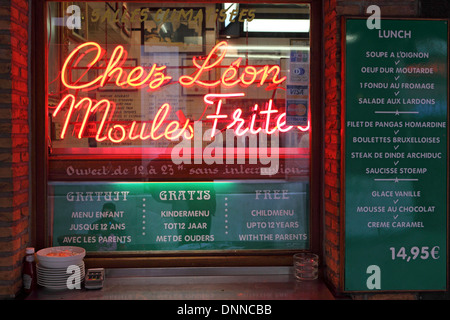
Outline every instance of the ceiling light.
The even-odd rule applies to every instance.
[[[309,32],[310,26],[310,19],[294,19],[296,20],[288,19],[253,19],[252,21],[248,21],[244,25],[244,32],[275,32],[292,33]]]

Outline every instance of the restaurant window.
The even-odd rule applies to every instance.
[[[75,245],[83,247],[89,252],[188,253],[223,252],[275,252],[311,250],[310,170],[311,110],[318,107],[311,104],[310,4],[231,3],[91,2],[47,1],[46,6],[46,97],[48,148],[47,214],[48,240],[51,246]]]

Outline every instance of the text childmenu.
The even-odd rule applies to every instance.
[[[342,122],[345,166],[345,291],[407,290],[445,290],[447,281],[447,188],[448,78],[448,20],[381,19],[381,29],[369,29],[365,19],[346,19],[344,70],[344,99],[345,117]]]

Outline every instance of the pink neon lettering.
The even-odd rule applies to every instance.
[[[114,143],[120,143],[126,140],[158,140],[162,138],[173,140],[182,137],[191,139],[194,134],[193,126],[181,111],[177,111],[178,121],[168,121],[171,106],[167,103],[162,104],[154,118],[149,121],[132,121],[127,124],[112,120],[116,106],[114,102],[104,99],[97,101],[87,97],[78,100],[72,93],[63,97],[53,113],[53,117],[60,117],[63,109],[67,109],[62,121],[61,140],[66,137],[69,125],[75,124],[74,133],[78,139],[83,138],[88,127],[96,129],[95,139],[100,142],[108,140]],[[128,53],[121,45],[116,46],[109,57],[105,59],[106,51],[96,42],[86,42],[75,48],[66,59],[61,70],[61,81],[66,88],[76,90],[91,90],[111,84],[121,87],[147,88],[151,90],[155,90],[170,82],[172,77],[167,75],[166,66],[154,64],[147,68],[140,66],[124,68]],[[178,80],[181,86],[188,87],[196,85],[211,88],[219,86],[230,89],[238,85],[244,87],[254,84],[259,86],[268,83],[271,88],[285,81],[286,77],[280,77],[281,69],[278,65],[250,66],[241,66],[242,58],[237,59],[227,66],[222,66],[228,47],[227,42],[222,41],[215,46],[205,58],[192,58],[195,71],[190,75],[181,75]],[[243,119],[243,109],[236,107],[231,115],[222,113],[222,107],[225,99],[244,97],[243,91],[236,93],[214,93],[203,96],[206,107],[213,106],[214,110],[209,110],[205,117],[212,122],[212,138],[217,130],[233,129],[236,135],[240,136],[247,133],[256,134],[263,132],[270,134],[289,131],[295,127],[302,132],[310,130],[309,119],[306,127],[286,125],[286,113],[275,108],[272,98],[261,107],[257,103],[252,106],[252,113],[248,119]],[[204,81],[202,77],[216,68],[222,68],[221,79]],[[94,79],[88,77],[88,72],[95,69],[103,71]],[[101,119],[92,123],[91,118]]]
[[[272,75],[270,83],[279,84],[285,81],[287,77],[286,76],[279,78],[282,69],[276,65],[271,66],[267,65],[263,66],[260,70],[253,66],[246,66],[241,76],[237,77],[238,73],[237,71],[240,65],[242,58],[239,58],[230,64],[223,74],[220,80],[209,82],[200,80],[201,76],[215,67],[219,67],[225,57],[227,50],[227,41],[222,41],[215,46],[201,65],[194,58],[193,61],[194,66],[198,69],[193,75],[184,75],[179,78],[179,81],[182,86],[191,86],[194,84],[205,87],[216,87],[220,85],[227,87],[232,87],[238,84],[248,86],[258,81],[256,76],[261,75],[261,79],[257,85],[262,85],[267,82]],[[216,60],[210,64],[210,62],[213,56],[217,56]],[[219,56],[217,53],[220,49],[224,51]],[[246,79],[248,75],[251,79]]]
[[[182,135],[187,139],[193,138],[193,130],[189,119],[185,119],[183,126],[179,121],[171,121],[167,123],[167,118],[170,111],[170,105],[166,103],[161,106],[152,122],[148,133],[146,133],[147,122],[141,122],[141,129],[139,134],[135,133],[138,123],[133,120],[129,126],[117,123],[115,123],[111,120],[114,112],[111,108],[112,103],[107,99],[103,99],[94,104],[90,98],[84,98],[77,103],[75,96],[69,94],[63,98],[56,108],[53,113],[53,117],[57,117],[63,108],[69,105],[69,109],[64,116],[63,127],[60,136],[61,140],[65,138],[68,126],[73,118],[77,118],[74,114],[75,110],[85,111],[77,136],[81,140],[87,127],[87,123],[90,116],[97,113],[102,117],[96,133],[95,139],[100,142],[106,140],[108,140],[114,143],[119,143],[127,139],[134,140],[138,139],[145,140],[149,139],[158,140],[163,137],[168,140],[177,139]],[[86,104],[86,108],[81,107]],[[100,107],[105,106],[105,108]]]
[[[143,66],[136,66],[127,73],[124,66],[129,53],[120,45],[115,47],[105,66],[100,65],[106,53],[97,42],[87,42],[77,46],[69,55],[62,66],[61,80],[65,87],[72,89],[92,90],[104,86],[112,81],[118,87],[133,87],[140,88],[146,85],[152,90],[156,90],[170,81],[172,77],[165,74],[166,66],[152,65],[147,74]],[[223,41],[215,45],[201,65],[194,56],[193,63],[197,70],[191,75],[183,75],[179,77],[179,83],[186,88],[195,85],[212,88],[220,85],[226,87],[233,87],[239,84],[246,86],[256,83],[260,86],[267,82],[271,84],[280,84],[286,80],[286,76],[280,78],[281,68],[276,65],[271,66],[267,65],[263,66],[258,69],[254,66],[245,66],[240,77],[238,72],[242,59],[238,58],[227,67],[219,80],[207,81],[200,80],[202,76],[217,67],[221,67],[221,62],[225,59],[228,43]],[[103,73],[99,75],[93,80],[89,81],[83,80],[94,66],[99,70],[103,69]],[[84,69],[83,73],[76,80],[71,80],[74,69]],[[94,56],[85,67],[80,62],[94,52]],[[219,49],[223,52],[218,55]],[[256,80],[259,74],[260,80]],[[214,62],[212,57],[216,57]]]
[[[115,104],[107,99],[103,99],[95,102],[87,97],[77,102],[75,95],[67,94],[53,111],[53,117],[57,117],[61,114],[63,109],[68,109],[63,116],[63,126],[59,138],[64,139],[67,133],[69,124],[79,123],[73,119],[82,119],[76,135],[78,139],[83,138],[86,130],[89,126],[88,122],[92,115],[96,114],[101,119],[97,127],[95,138],[99,142],[108,140],[114,143],[120,143],[126,140],[146,140],[150,139],[157,140],[164,138],[168,140],[176,140],[182,136],[187,139],[192,139],[194,131],[190,120],[180,111],[175,112],[180,121],[168,121],[171,106],[167,103],[163,104],[158,110],[153,120],[139,122],[133,121],[127,125],[120,123],[115,123],[113,119]],[[265,110],[259,110],[259,106],[255,104],[252,109],[253,113],[247,121],[242,116],[242,108],[236,108],[230,118],[225,114],[220,113],[224,98],[244,97],[245,93],[231,93],[229,94],[211,94],[205,95],[204,100],[207,105],[215,105],[214,111],[205,117],[213,121],[213,128],[211,138],[219,127],[219,121],[228,121],[224,128],[233,129],[236,135],[241,136],[247,133],[257,134],[261,131],[271,135],[277,131],[287,132],[295,127],[301,131],[308,131],[310,127],[309,120],[306,127],[286,125],[286,112],[278,113],[277,109],[273,109],[273,101],[269,99]],[[272,120],[273,115],[276,126],[271,127]]]
[[[65,87],[76,90],[79,89],[90,90],[105,86],[113,78],[115,78],[115,84],[119,87],[142,87],[146,85],[152,90],[158,89],[164,84],[170,81],[173,78],[165,74],[166,66],[158,66],[154,63],[146,75],[143,66],[138,66],[132,69],[128,74],[123,66],[127,59],[128,53],[122,46],[118,45],[114,50],[105,67],[100,68],[99,64],[106,52],[95,42],[87,42],[80,45],[70,53],[63,65],[61,73],[61,80]],[[90,82],[81,81],[96,64],[99,69],[104,69],[103,73]],[[85,67],[79,64],[80,59],[92,52],[96,52],[95,57]],[[87,70],[75,81],[71,81],[73,69],[85,69]],[[81,55],[76,60],[77,55]]]

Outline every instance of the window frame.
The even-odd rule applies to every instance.
[[[47,201],[49,176],[49,148],[46,107],[46,82],[42,78],[46,73],[46,63],[47,59],[45,46],[46,4],[52,0],[38,0],[31,3],[33,23],[32,34],[32,75],[38,75],[31,78],[32,91],[32,132],[31,136],[32,152],[32,222],[33,227],[31,235],[37,248],[43,248],[51,245],[49,238]],[[311,21],[310,34],[310,54],[311,58],[310,65],[310,92],[311,110],[310,196],[310,251],[321,255],[322,247],[322,220],[323,148],[322,137],[323,133],[322,108],[322,65],[323,61],[322,42],[322,1],[312,0],[300,1],[284,0],[267,1],[253,0],[244,2],[249,4],[268,3],[296,3],[309,4]],[[237,252],[232,250],[209,252],[190,251],[160,252],[102,252],[88,253],[85,260],[88,267],[100,266],[105,268],[112,267],[159,267],[216,266],[254,266],[277,265],[291,265],[293,253],[303,250],[245,250]],[[159,2],[152,0],[147,2]],[[219,3],[226,1],[215,1]]]

